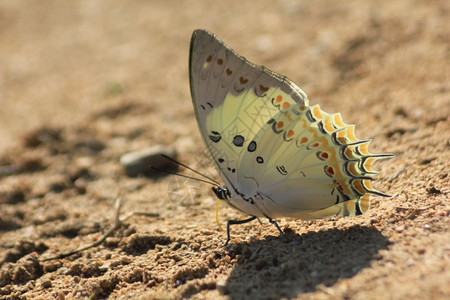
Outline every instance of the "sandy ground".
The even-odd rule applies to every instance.
[[[450,299],[450,294],[450,186],[450,1],[435,1],[220,1],[55,1],[1,0],[0,9],[0,299],[80,299],[181,299]],[[185,197],[192,183],[178,182],[171,176],[129,178],[119,163],[121,154],[159,144],[175,147],[180,161],[218,178],[206,158],[191,104],[187,68],[190,36],[194,28],[207,28],[218,35],[239,53],[256,63],[288,76],[308,93],[312,104],[319,103],[326,112],[341,112],[346,122],[357,124],[358,138],[373,138],[372,151],[380,153],[395,153],[396,157],[376,164],[380,173],[374,186],[394,196],[387,198],[374,197],[369,213],[359,217],[307,221],[287,219],[277,220],[290,241],[284,242],[271,224],[254,222],[233,228],[231,245],[223,246],[226,237],[215,222],[215,199],[207,184],[196,185],[195,193]],[[90,244],[98,239],[114,225],[114,202],[120,195],[123,200],[122,217],[133,211],[151,212],[154,216],[135,216],[127,220],[101,245],[76,255],[49,261],[43,259]],[[232,209],[221,207],[220,222],[244,217]]]

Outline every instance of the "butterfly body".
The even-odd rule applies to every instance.
[[[195,30],[191,39],[190,60],[189,64],[191,92],[197,120],[204,142],[225,185],[212,188],[217,196],[235,208],[253,217],[266,217],[270,219],[279,217],[322,218],[338,215],[344,216],[361,214],[369,208],[369,194],[385,195],[371,186],[372,176],[378,173],[372,169],[372,163],[378,159],[391,156],[386,154],[373,154],[368,151],[369,140],[360,140],[355,136],[354,127],[343,122],[340,114],[326,114],[318,105],[310,106],[307,95],[288,78],[273,72],[264,67],[253,64],[237,54],[214,35],[205,30]]]

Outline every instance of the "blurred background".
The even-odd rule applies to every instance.
[[[0,149],[12,144],[20,134],[38,124],[49,123],[62,125],[83,119],[88,112],[119,98],[146,103],[152,107],[151,117],[158,115],[163,121],[172,120],[188,113],[190,125],[194,123],[189,93],[187,65],[190,34],[196,28],[205,28],[215,33],[240,54],[257,63],[288,76],[308,93],[313,103],[322,103],[327,111],[344,110],[344,119],[356,122],[345,110],[359,110],[368,105],[401,97],[411,97],[406,91],[412,88],[418,90],[412,96],[423,99],[432,90],[448,88],[448,83],[442,83],[443,75],[448,76],[448,65],[442,64],[448,57],[448,37],[443,34],[448,27],[442,20],[449,14],[446,1],[364,1],[347,1],[338,4],[326,0],[312,1],[280,0],[274,1],[180,1],[138,0],[126,1],[113,0],[101,1],[1,0],[0,5],[0,134],[1,138]],[[161,129],[170,130],[170,126],[162,125]],[[390,103],[378,103],[384,107]]]

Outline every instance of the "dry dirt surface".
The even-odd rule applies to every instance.
[[[292,0],[234,1],[130,1],[108,0],[98,1],[0,0],[0,299],[432,299],[450,299],[450,186],[450,0],[380,1],[296,1]],[[224,246],[226,235],[215,222],[216,200],[208,185],[179,180],[169,175],[128,177],[118,161],[122,154],[156,145],[175,146],[179,160],[219,180],[208,160],[197,127],[190,97],[187,66],[190,35],[195,28],[207,28],[250,60],[290,77],[327,113],[341,112],[346,123],[354,123],[359,138],[372,138],[371,151],[378,153],[394,153],[397,157],[377,163],[380,172],[374,185],[392,198],[373,197],[371,209],[364,216],[306,221],[290,219],[277,220],[289,241],[282,241],[275,227],[264,220],[233,227],[231,244]],[[93,248],[61,259],[44,260],[90,244],[101,238],[115,223],[115,200],[121,197],[120,219],[134,211],[149,212],[123,220],[105,241]],[[246,217],[223,205],[219,211],[219,223]]]

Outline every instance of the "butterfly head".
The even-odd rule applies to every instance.
[[[217,197],[218,199],[223,200],[227,200],[231,197],[231,193],[230,192],[226,186],[213,186],[212,189],[214,193]]]

